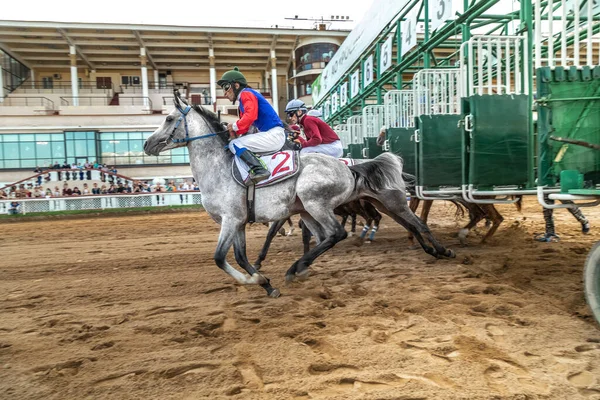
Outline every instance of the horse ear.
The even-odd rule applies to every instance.
[[[174,94],[174,104],[177,108],[179,105],[180,101],[180,94],[178,90],[176,89],[175,88],[173,92]]]

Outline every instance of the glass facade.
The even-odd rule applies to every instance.
[[[27,67],[9,55],[0,51],[0,71],[3,75],[3,83],[5,94],[10,93],[18,87],[29,77],[30,71]]]
[[[296,72],[298,73],[307,70],[325,68],[339,47],[337,44],[329,43],[313,43],[300,47],[295,50],[296,66]]]
[[[72,163],[98,162],[112,166],[149,165],[156,164],[184,164],[189,163],[188,151],[186,147],[175,149],[164,153],[158,156],[149,156],[143,153],[143,145],[146,138],[150,136],[153,132],[106,132],[84,131],[70,131],[62,133],[46,133],[0,134],[0,169],[32,169],[38,166],[44,168],[52,165],[57,162],[62,165],[65,161]]]

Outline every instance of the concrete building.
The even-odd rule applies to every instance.
[[[350,31],[328,30],[322,25],[313,30],[299,29],[204,27],[115,24],[0,21],[0,183],[9,183],[28,177],[36,166],[45,167],[54,163],[96,161],[116,166],[122,174],[136,178],[191,176],[186,148],[181,148],[157,157],[146,156],[142,150],[143,142],[164,119],[164,115],[172,109],[173,89],[178,88],[189,101],[221,114],[223,121],[236,120],[237,108],[226,99],[216,82],[224,72],[238,65],[251,86],[265,95],[284,119],[284,106],[289,99],[299,97],[311,105],[310,86],[331,58]]]

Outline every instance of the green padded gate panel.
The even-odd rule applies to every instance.
[[[363,138],[367,150],[366,154],[368,159],[372,159],[384,152],[383,151],[382,147],[377,145],[377,139],[378,138],[374,137]]]
[[[559,66],[552,70],[546,67],[538,69],[537,76],[538,102],[538,167],[540,184],[553,186],[558,183],[561,170],[575,170],[584,175],[584,180],[600,185],[600,151],[577,145],[552,140],[549,136],[571,139],[598,145],[600,141],[600,85],[600,67],[589,67],[585,66],[579,69],[575,67],[565,69]]]
[[[348,147],[351,157],[349,158],[358,159],[362,159],[362,153],[363,145],[361,144],[349,144]]]
[[[349,151],[348,147],[344,147],[346,148],[343,148],[343,151],[342,158],[347,158],[349,153]]]
[[[462,139],[463,131],[458,122],[463,118],[459,115],[423,115],[418,118],[419,131],[418,180],[419,185],[429,188],[443,186],[460,186],[462,182],[462,154],[463,150]]]
[[[414,134],[414,128],[388,128],[386,134],[386,138],[389,142],[390,148],[390,152],[400,156],[403,160],[403,171],[414,176],[416,173],[416,158],[415,143],[413,139],[411,139]]]
[[[511,185],[527,186],[528,179],[529,129],[530,125],[528,95],[490,95],[488,96],[472,96],[468,99],[470,112],[473,116],[473,130],[470,134],[469,145],[469,160],[468,183],[484,187]]]

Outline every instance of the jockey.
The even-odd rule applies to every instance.
[[[233,70],[226,71],[217,83],[223,90],[226,97],[234,104],[239,99],[239,111],[240,119],[227,125],[231,139],[229,146],[230,151],[248,166],[251,180],[256,183],[269,178],[270,173],[260,159],[255,153],[265,153],[278,151],[283,147],[286,137],[282,122],[274,109],[260,93],[248,87],[246,79],[236,66]]]
[[[289,117],[291,124],[298,124],[304,128],[304,133],[307,139],[306,140],[300,136],[297,138],[302,145],[301,154],[312,153],[320,153],[339,158],[343,153],[342,143],[337,135],[329,125],[317,117],[308,115],[307,108],[304,102],[295,98],[287,104],[285,112]]]

